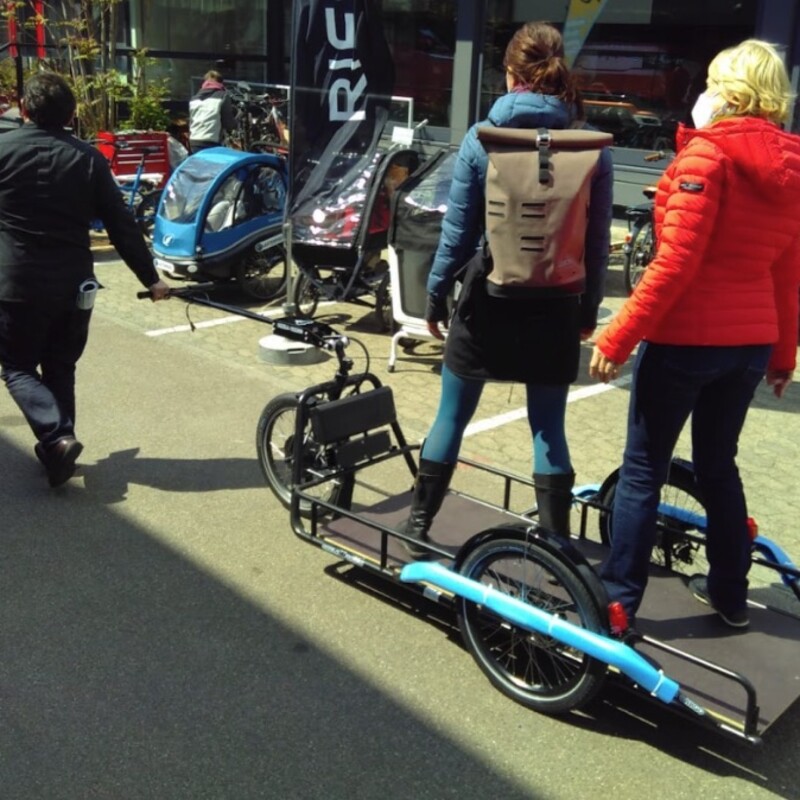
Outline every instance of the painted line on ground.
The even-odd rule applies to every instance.
[[[464,433],[465,438],[494,429],[518,420],[527,418],[527,407],[522,407],[499,415],[469,424]],[[567,402],[570,403],[603,393],[610,390],[630,384],[632,379],[631,375],[625,375],[606,384],[599,383],[595,385],[583,387],[574,390],[569,393]]]
[[[217,326],[230,324],[245,321],[249,321],[247,317],[232,315],[211,320],[207,320],[193,323],[193,327],[188,324],[153,330],[145,331],[145,335],[152,337],[156,337],[176,333],[190,332],[194,329],[211,328]],[[262,312],[255,312],[260,316],[269,319],[285,316],[287,314],[281,307]],[[319,302],[318,308],[334,304],[334,301]]]

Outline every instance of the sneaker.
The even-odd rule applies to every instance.
[[[689,587],[694,597],[701,602],[709,606],[717,613],[724,623],[731,627],[739,629],[747,628],[749,625],[749,620],[746,607],[736,611],[730,612],[724,612],[717,607],[712,600],[708,590],[706,577],[702,576],[695,576],[689,580]]]

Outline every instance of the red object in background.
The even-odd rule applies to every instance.
[[[19,54],[17,46],[17,41],[18,29],[16,17],[16,3],[7,1],[6,8],[9,15],[7,19],[8,26],[9,54],[11,58],[17,58]]]
[[[168,141],[168,133],[152,131],[144,132],[127,132],[115,133],[101,130],[97,135],[98,142],[97,147],[108,161],[114,175],[119,179],[125,181],[133,180],[140,163],[144,147],[159,147],[158,152],[148,153],[145,160],[142,178],[156,182],[159,188],[163,188],[171,172]]]
[[[44,4],[43,0],[35,0],[34,4],[35,20],[35,38],[37,47],[36,52],[37,58],[42,59],[46,58],[46,32],[44,24]]]

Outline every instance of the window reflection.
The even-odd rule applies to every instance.
[[[677,123],[690,121],[690,110],[698,94],[704,89],[707,65],[718,51],[754,35],[756,19],[756,0],[645,0],[607,0],[572,63],[583,91],[587,119],[598,128],[613,134],[616,146],[652,150],[673,149]],[[546,19],[563,30],[570,2],[511,3],[506,0],[488,0],[480,115],[485,116],[494,100],[505,91],[502,61],[505,48],[512,34],[523,23],[537,18]]]
[[[395,95],[412,97],[414,101],[414,122],[429,119],[429,124],[445,126],[449,125],[454,63],[456,2],[452,0],[441,2],[410,2],[406,0],[384,0],[382,14],[387,38],[395,63]]]

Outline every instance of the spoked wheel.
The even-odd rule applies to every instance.
[[[257,252],[255,248],[250,249],[242,260],[235,266],[235,276],[238,283],[243,292],[253,299],[266,301],[276,298],[285,290],[287,270],[285,246],[278,244],[262,252]]]
[[[162,190],[158,190],[143,196],[136,208],[136,218],[140,229],[148,241],[152,241],[156,215],[162,194]]]
[[[289,508],[291,503],[292,481],[294,462],[295,423],[299,405],[297,398],[293,393],[276,396],[264,409],[258,423],[256,439],[256,447],[261,468],[270,488],[285,507]],[[302,468],[302,482],[331,474],[333,470],[329,452],[315,442],[309,422],[303,431]],[[344,485],[338,480],[333,479],[308,490],[309,495],[334,504],[338,503]],[[300,501],[300,514],[308,518],[311,514],[311,501]]]
[[[634,230],[630,244],[630,249],[625,258],[624,265],[624,278],[626,290],[630,294],[641,279],[648,265],[654,256],[655,242],[652,222],[645,222],[642,226]]]
[[[696,483],[693,469],[689,463],[676,459],[671,463],[668,478],[661,491],[658,519],[658,533],[651,559],[653,563],[684,574],[708,573],[708,564],[704,544],[706,513],[703,501]],[[597,500],[603,507],[599,516],[600,535],[603,542],[608,545],[612,542],[613,503],[619,479],[619,470],[615,470],[605,481],[598,492]]]
[[[375,293],[375,311],[376,325],[379,332],[393,332],[394,322],[392,307],[390,274],[387,271],[379,283]]]
[[[586,704],[600,689],[606,673],[605,664],[549,636],[524,629],[477,604],[461,598],[458,602],[459,624],[467,647],[493,685],[510,698],[532,709],[549,714],[559,714]],[[466,576],[582,627],[597,632],[602,629],[598,601],[563,556],[559,557],[532,539],[496,538],[479,545],[465,559],[460,571]]]
[[[304,272],[300,272],[295,283],[293,299],[297,314],[309,318],[313,316],[317,309],[320,298],[320,292],[318,287],[314,282],[311,277]],[[319,281],[319,274],[317,270],[313,270],[313,278]]]

